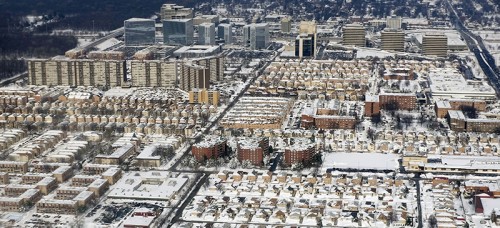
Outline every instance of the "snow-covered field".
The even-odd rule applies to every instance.
[[[398,160],[400,156],[396,154],[367,153],[326,153],[324,159],[323,168],[328,169],[328,168],[347,169],[358,169],[363,170],[363,169],[386,170],[396,170],[399,165]]]

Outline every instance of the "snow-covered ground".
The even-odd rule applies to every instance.
[[[329,153],[325,154],[324,159],[323,168],[326,169],[330,168],[345,169],[358,169],[363,170],[363,169],[386,170],[396,170],[399,166],[398,159],[401,157],[397,154],[392,154],[370,153]]]

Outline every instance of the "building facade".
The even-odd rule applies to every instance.
[[[133,18],[124,21],[124,38],[126,46],[140,46],[151,45],[155,43],[155,21],[151,19]]]
[[[437,57],[445,57],[447,56],[448,46],[448,40],[446,35],[442,34],[427,34],[423,36],[422,41],[422,51],[424,55],[436,56]]]
[[[343,28],[343,44],[346,45],[350,45],[362,47],[366,46],[365,34],[366,35],[365,29],[362,25],[354,24],[350,24],[352,25],[348,25]]]
[[[315,147],[313,143],[309,142],[296,142],[296,143],[285,148],[284,157],[284,164],[289,165],[311,161],[315,153]]]
[[[28,60],[28,83],[31,85],[41,85],[54,86],[58,85],[69,86],[106,86],[111,87],[120,86],[124,83],[125,67],[125,61],[105,60],[89,60],[85,59],[79,60]]]
[[[219,24],[217,31],[218,37],[219,40],[223,40],[225,44],[231,44],[233,41],[233,35],[232,28],[231,24]]]
[[[259,138],[242,138],[238,140],[237,149],[237,157],[240,162],[247,161],[251,162],[254,165],[259,166],[266,165],[262,163],[265,155],[268,155],[269,151],[269,139],[266,137],[261,137]]]
[[[176,84],[176,62],[167,62],[159,60],[147,60],[143,61],[133,60],[131,63],[131,74],[132,86],[137,87],[158,87],[175,88]]]
[[[171,19],[169,20],[163,20],[163,28],[164,44],[169,45],[193,45],[193,35],[194,31],[193,24],[193,19]]]
[[[253,50],[264,49],[269,45],[270,40],[269,25],[266,23],[260,23],[258,24],[253,24],[245,25],[243,28],[243,41],[245,46],[248,47]]]
[[[215,45],[215,24],[211,23],[203,23],[199,25],[198,26],[198,44],[203,45]]]
[[[217,106],[219,105],[220,92],[218,91],[203,89],[196,89],[189,91],[189,102],[192,103],[207,104]]]
[[[189,19],[193,18],[193,10],[190,8],[186,8],[182,6],[175,4],[163,4],[161,8],[161,18],[162,20],[181,19]]]
[[[385,30],[381,32],[382,49],[384,50],[399,51],[404,51],[405,38],[405,34],[401,31],[395,30]]]
[[[179,83],[179,89],[186,91],[190,91],[194,89],[208,89],[210,84],[210,70],[206,67],[191,63],[185,63],[180,66]]]
[[[201,142],[193,145],[192,148],[192,153],[196,160],[199,161],[203,161],[209,159],[216,159],[220,157],[221,156],[223,156],[226,150],[226,145],[227,141],[224,139],[220,137],[216,136],[208,136]]]

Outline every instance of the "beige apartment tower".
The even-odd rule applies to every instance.
[[[194,89],[208,89],[210,82],[210,70],[206,67],[198,65],[191,63],[186,63],[181,65],[180,69],[179,80],[179,89],[186,91],[190,91]]]
[[[423,36],[422,41],[422,51],[424,55],[436,56],[437,57],[446,57],[447,55],[448,47],[448,43],[447,36],[443,34],[427,34]]]
[[[405,34],[400,30],[385,30],[381,32],[382,50],[399,51],[404,51],[405,38]]]
[[[210,79],[211,82],[215,82],[223,80],[224,74],[224,57],[220,55],[219,56],[215,56],[204,58],[193,60],[194,64],[206,67],[209,71]]]
[[[362,25],[358,24],[349,24],[351,25],[346,25],[343,29],[343,44],[346,45],[351,45],[360,47],[364,47],[366,44],[365,37],[365,33],[366,35],[365,29]]]
[[[158,87],[175,88],[176,82],[176,62],[168,62],[157,60],[143,61],[139,61],[135,60],[131,62],[131,72],[132,86],[137,87]]]
[[[69,86],[106,86],[111,87],[120,86],[124,83],[125,67],[125,61],[121,60],[90,60],[86,59],[78,60],[54,60],[45,59],[41,60],[28,60],[28,83],[31,85],[41,85],[54,86],[58,85]]]
[[[219,102],[220,92],[218,91],[203,89],[194,89],[190,91],[189,92],[189,102],[195,104],[197,103],[202,104],[207,104],[217,106],[219,105]]]

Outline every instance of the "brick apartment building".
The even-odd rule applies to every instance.
[[[314,143],[305,141],[299,141],[285,148],[284,157],[284,164],[289,165],[296,164],[294,163],[306,162],[311,161],[315,153],[315,147]]]
[[[385,93],[387,94],[373,95],[367,95],[365,101],[365,115],[370,117],[379,114],[381,109],[386,109],[409,110],[414,110],[417,105],[417,96],[413,93]]]
[[[204,140],[204,141],[197,143],[192,146],[192,153],[196,160],[199,161],[203,161],[207,159],[215,158],[215,159],[221,156],[225,153],[227,141],[224,139],[218,136],[207,136]]]
[[[237,154],[239,162],[242,162],[246,160],[250,161],[253,165],[262,166],[263,164],[263,159],[265,155],[269,153],[269,139],[266,137],[262,137],[260,138],[247,138],[239,139],[238,142]]]
[[[435,106],[435,111],[438,118],[445,118],[448,113],[449,110],[461,110],[465,108],[472,108],[479,112],[483,112],[486,111],[486,101],[482,100],[470,99],[452,99],[448,100],[442,100],[436,101]]]

